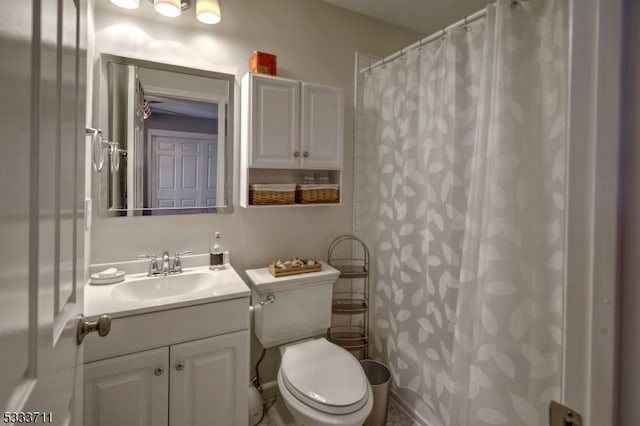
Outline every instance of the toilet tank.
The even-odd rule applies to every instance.
[[[309,337],[325,334],[330,325],[331,319],[331,305],[333,285],[339,275],[339,271],[322,262],[322,271],[276,278],[272,276],[267,268],[252,269],[246,271],[252,290],[252,303],[254,307],[253,324],[254,333],[265,349]],[[275,297],[272,302],[268,302],[271,296]]]

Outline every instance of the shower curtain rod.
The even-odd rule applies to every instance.
[[[486,8],[485,8],[454,23],[433,34],[430,35],[380,60],[361,70],[360,73],[364,73],[394,60],[411,50],[421,47],[446,35],[447,32],[452,29],[461,25],[466,25],[483,18],[486,14]]]

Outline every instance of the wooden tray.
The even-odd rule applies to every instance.
[[[316,262],[314,265],[297,267],[293,267],[281,269],[276,268],[274,263],[269,265],[269,270],[272,276],[276,277],[280,277],[301,274],[321,271],[322,267],[320,263]]]

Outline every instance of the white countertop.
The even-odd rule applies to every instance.
[[[191,274],[208,274],[213,282],[209,288],[205,290],[189,292],[168,297],[145,299],[129,299],[114,297],[113,293],[116,288],[124,284],[131,286],[136,284],[136,280],[141,281],[148,278],[146,273],[128,274],[125,282],[106,285],[86,285],[84,295],[84,315],[88,318],[96,317],[103,314],[108,314],[113,318],[142,314],[163,310],[245,297],[249,297],[250,289],[230,265],[226,265],[225,270],[210,271],[207,266],[201,266],[188,268],[180,275],[185,277]]]

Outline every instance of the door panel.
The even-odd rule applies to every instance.
[[[75,382],[81,372],[82,352],[75,339],[77,316],[82,310],[82,287],[85,281],[83,242],[83,196],[84,192],[83,153],[84,102],[85,44],[80,34],[85,21],[85,2],[70,0],[41,0],[6,4],[8,19],[2,20],[0,33],[2,52],[11,64],[2,64],[3,93],[11,97],[8,108],[17,109],[15,113],[0,116],[4,147],[11,146],[13,155],[3,155],[2,167],[11,173],[4,181],[12,184],[3,186],[2,199],[12,201],[2,209],[2,253],[17,251],[22,258],[16,264],[2,269],[3,284],[8,270],[14,287],[8,300],[13,305],[6,310],[2,309],[2,323],[8,323],[13,330],[10,337],[0,331],[0,345],[6,358],[15,357],[20,359],[4,359],[0,368],[0,394],[4,408],[9,411],[50,411],[53,424],[73,424],[74,397],[77,389]],[[11,217],[13,230],[7,235],[4,231],[5,220]],[[24,66],[27,56],[30,64],[16,73],[16,66]],[[2,284],[0,300],[5,300],[6,287]],[[23,336],[28,336],[28,345],[24,346]],[[13,68],[14,72],[4,75],[4,71]],[[6,38],[13,31],[15,36]]]
[[[31,99],[31,66],[32,18],[33,8],[31,1],[3,3],[3,13],[12,18],[0,20],[0,57],[12,59],[0,61],[0,92],[7,101],[0,103],[0,122],[3,153],[0,157],[0,178],[5,184],[1,185],[0,220],[0,337],[0,387],[0,406],[7,411],[18,409],[27,390],[22,386],[30,382],[31,374],[29,368],[33,364],[29,354],[30,324],[29,284],[30,248],[30,215],[30,159],[31,143],[30,114],[32,106]]]
[[[308,169],[342,169],[343,153],[343,126],[344,106],[343,93],[341,89],[306,83],[302,83],[302,88],[301,157],[302,167]]]
[[[300,118],[299,112],[300,86],[299,82],[275,79],[251,75],[251,94],[253,98],[251,105],[251,124],[250,167],[261,168],[299,168],[299,157],[294,154],[299,151],[299,140]]]
[[[125,425],[148,426],[159,426],[166,425],[168,421],[168,399],[169,393],[168,348],[162,348],[85,364],[84,368],[85,380],[85,405],[84,426],[121,426]]]
[[[172,346],[170,350],[171,379],[170,390],[170,425],[175,426],[201,426],[214,424],[227,425],[243,425],[248,423],[247,394],[248,372],[246,366],[248,362],[248,331],[243,331]]]
[[[148,133],[151,165],[148,169],[150,174],[149,179],[151,186],[151,208],[172,207],[203,207],[212,205],[211,200],[215,203],[217,191],[217,135],[150,129]]]

